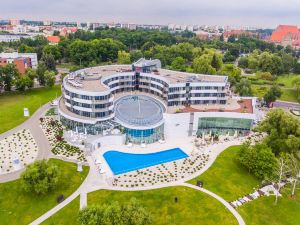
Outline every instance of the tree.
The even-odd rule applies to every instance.
[[[273,176],[273,178],[272,178],[276,185],[275,186],[276,191],[275,196],[276,196],[275,200],[275,204],[277,204],[278,200],[279,192],[280,194],[281,184],[282,180],[285,180],[286,179],[289,172],[289,168],[288,161],[286,155],[281,154],[281,155],[277,161],[277,167],[274,171]]]
[[[229,76],[229,79],[231,86],[234,86],[240,81],[241,77],[241,69],[232,64],[224,64],[219,72],[219,74]]]
[[[57,62],[57,60],[61,60],[62,56],[59,48],[57,45],[46,45],[45,47],[44,45],[43,51],[43,55],[49,55],[51,54],[54,58]]]
[[[130,58],[130,54],[124,51],[118,51],[118,64],[130,64],[131,62]]]
[[[56,73],[56,63],[53,55],[51,54],[45,54],[41,57],[43,58],[40,60],[44,62],[47,69],[47,70],[51,71],[55,71]]]
[[[18,49],[18,52],[23,53],[31,53],[35,52],[34,48],[24,44],[21,44]]]
[[[222,58],[221,56],[217,56],[217,54],[215,53],[212,58],[211,65],[212,67],[216,69],[217,72],[222,66]]]
[[[45,85],[45,77],[44,75],[47,69],[47,68],[44,62],[42,61],[41,60],[38,64],[37,71],[36,70],[37,78],[38,80],[40,85]]]
[[[72,62],[73,62],[76,64],[82,66],[80,65],[88,66],[90,62],[97,58],[97,53],[95,47],[91,42],[76,40],[69,45],[69,54]],[[97,60],[100,61],[100,59]]]
[[[57,185],[59,181],[59,178],[60,174],[58,168],[54,165],[52,165],[48,162],[44,160],[40,160],[42,161],[35,161],[34,163],[29,165],[26,169],[21,175],[21,184],[23,188],[26,192],[32,192],[39,195],[43,195],[54,189]]]
[[[278,156],[282,152],[288,153],[299,154],[300,150],[300,120],[294,116],[286,112],[281,109],[274,109],[269,112],[266,116],[265,120],[262,121],[256,129],[261,132],[264,132],[268,134],[264,141],[269,147],[271,147],[274,154]]]
[[[130,58],[131,62],[134,62],[143,57],[143,55],[142,51],[138,50],[133,50],[135,51],[131,51],[130,54]]]
[[[271,73],[269,72],[258,72],[257,71],[256,76],[261,79],[266,80],[272,81],[273,79],[273,77]]]
[[[235,91],[238,93],[240,94],[238,95],[245,96],[250,96],[252,95],[251,82],[251,81],[246,78],[242,78],[236,85],[235,87]]]
[[[244,69],[248,68],[248,58],[246,57],[241,57],[238,62],[238,66]]]
[[[199,57],[198,57],[193,60],[193,62],[192,66],[195,73],[206,74],[216,74],[216,69],[211,66],[211,60],[209,56],[207,55],[203,55]]]
[[[27,88],[31,88],[33,85],[33,81],[26,75],[22,75],[24,76],[20,76],[13,81],[15,82],[13,82],[15,86],[18,91],[23,91]]]
[[[272,177],[277,165],[277,161],[275,156],[273,153],[271,148],[264,144],[257,144],[253,146],[250,146],[250,142],[245,142],[242,146],[238,154],[238,159],[241,164],[247,168],[249,172],[250,172],[255,176],[260,179],[266,179]]]
[[[186,60],[184,58],[180,57],[176,57],[172,62],[171,65],[171,69],[179,71],[185,71],[186,69]]]
[[[294,68],[294,73],[299,74],[300,74],[300,63],[298,62],[299,63],[295,63]]]
[[[92,206],[82,209],[79,214],[78,219],[83,225],[105,225],[109,224],[124,225],[151,225],[151,219],[149,214],[144,208],[139,205],[135,199],[130,199],[129,203],[121,206],[118,202],[114,202],[109,205],[105,204]]]
[[[291,195],[294,196],[295,194],[296,187],[299,180],[300,170],[300,163],[299,159],[298,159],[292,154],[288,154],[287,156],[288,164],[290,172],[289,173],[290,177],[292,180],[292,186]]]
[[[31,86],[28,86],[28,88],[32,88],[34,84],[34,80],[37,76],[37,74],[36,70],[29,68],[26,70],[25,76],[27,76],[31,81]]]
[[[45,71],[44,77],[45,81],[45,85],[48,87],[50,87],[54,86],[55,82],[55,73],[52,71],[47,71],[49,70]]]
[[[269,90],[264,96],[264,100],[267,104],[268,105],[272,102],[276,101],[276,99],[280,97],[282,93],[278,85],[273,85]]]
[[[15,65],[16,64],[10,63],[3,67],[2,67],[0,75],[1,76],[0,80],[2,81],[2,86],[4,86],[4,90],[6,91],[10,91],[13,83],[13,80],[19,77],[19,73]]]

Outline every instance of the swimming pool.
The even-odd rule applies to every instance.
[[[160,152],[144,154],[138,154],[126,153],[118,151],[113,150],[105,152],[103,156],[114,174],[117,175],[144,168],[176,160],[186,158],[189,156],[179,148],[175,148],[173,149],[165,150]]]

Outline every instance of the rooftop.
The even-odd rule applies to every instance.
[[[107,76],[115,74],[120,73],[128,72],[133,73],[130,65],[110,65],[108,66],[100,66],[96,67],[88,68],[71,73],[66,79],[66,84],[71,86],[74,88],[78,88],[82,89],[86,91],[97,92],[108,90],[108,86],[101,84],[101,79]],[[190,83],[201,82],[205,82],[212,83],[210,82],[218,83],[222,83],[227,82],[227,76],[209,75],[181,72],[163,69],[159,69],[155,72],[150,73],[154,76],[161,77],[168,81],[170,84],[175,83],[184,83],[188,82]],[[81,77],[84,76],[84,79]]]
[[[191,82],[189,83],[198,82],[226,82],[227,80],[227,76],[213,75],[208,75],[191,73],[175,71],[164,69],[159,69],[157,73],[156,71],[154,74],[166,78],[171,83],[176,83]]]

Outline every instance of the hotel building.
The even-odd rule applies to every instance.
[[[162,69],[160,61],[140,59],[132,65],[113,65],[88,68],[71,73],[64,78],[62,86],[62,96],[59,102],[58,110],[61,122],[69,129],[94,135],[108,135],[113,128],[119,128],[125,135],[127,140],[136,143],[144,142],[149,143],[166,138],[170,138],[180,135],[201,135],[206,132],[249,132],[254,118],[253,111],[248,113],[230,112],[223,112],[223,108],[226,109],[230,95],[228,76],[205,75],[186,73]],[[209,112],[211,108],[219,109],[219,112]],[[183,124],[184,128],[177,130]],[[223,118],[217,120],[211,118]],[[224,118],[232,118],[229,121]],[[185,124],[180,123],[185,120]]]

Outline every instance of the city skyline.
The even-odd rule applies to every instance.
[[[193,0],[179,1],[173,1],[169,0],[161,1],[154,0],[150,2],[146,1],[129,0],[123,1],[108,1],[106,0],[99,2],[95,0],[88,0],[84,2],[77,0],[60,0],[62,1],[53,0],[50,5],[44,0],[29,0],[25,2],[20,2],[16,0],[13,0],[2,3],[0,11],[1,19],[6,18],[30,19],[35,20],[83,21],[96,22],[125,22],[141,24],[141,23],[150,24],[167,24],[171,23],[182,24],[200,24],[230,26],[251,26],[269,28],[274,28],[279,24],[292,24],[299,25],[300,16],[298,12],[300,11],[300,2],[293,0],[289,0],[284,2],[279,0],[266,0],[263,2],[256,0],[249,2],[243,2],[236,0],[231,0],[224,2],[213,0],[209,2],[198,2]]]

